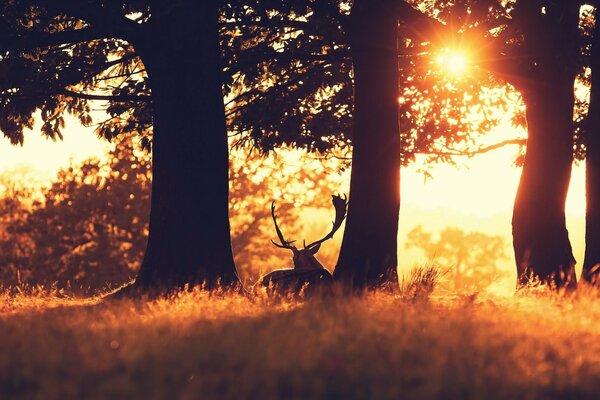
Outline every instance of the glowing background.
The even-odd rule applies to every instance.
[[[434,177],[426,180],[416,165],[403,169],[401,181],[402,199],[399,240],[399,263],[402,271],[427,262],[421,252],[415,249],[405,250],[404,245],[407,234],[411,229],[420,224],[434,235],[447,226],[455,226],[467,231],[478,231],[489,234],[505,236],[507,246],[507,252],[510,256],[511,215],[513,202],[521,170],[513,166],[516,147],[510,146],[472,158],[460,159],[458,167],[446,165],[435,165],[429,171]],[[98,139],[91,128],[84,128],[74,120],[69,120],[64,133],[64,142],[47,140],[35,130],[27,133],[24,147],[14,147],[5,139],[0,140],[0,174],[26,166],[36,178],[46,182],[53,179],[57,170],[71,161],[82,160],[91,156],[102,157],[109,144]],[[578,265],[582,264],[584,247],[585,188],[584,166],[574,168],[566,210],[568,227]],[[513,273],[511,258],[499,262],[500,266]],[[336,235],[336,243],[341,239],[341,235]],[[510,278],[506,284],[511,287]],[[506,130],[515,128],[502,127]]]

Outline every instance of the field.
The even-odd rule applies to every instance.
[[[600,393],[600,305],[598,293],[589,290],[565,297],[539,289],[515,296],[455,295],[406,290],[398,294],[375,292],[355,297],[337,297],[304,301],[273,301],[262,298],[249,299],[241,295],[196,290],[160,300],[128,300],[72,299],[58,293],[31,290],[17,294],[4,291],[0,296],[0,399],[33,398],[45,399],[82,398],[284,399],[593,399]]]

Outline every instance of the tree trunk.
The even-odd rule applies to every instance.
[[[354,65],[354,121],[352,166],[348,215],[339,257],[333,277],[359,289],[368,286],[377,286],[390,282],[397,285],[397,239],[400,198],[400,138],[398,120],[398,98],[397,19],[394,12],[386,7],[384,1],[355,0],[346,33],[350,40]]]
[[[592,81],[588,119],[588,129],[586,129],[586,204],[586,222],[585,255],[583,267],[582,279],[591,283],[600,284],[600,156],[600,23],[597,23],[594,29],[591,60],[592,76]],[[598,11],[596,11],[596,20],[598,21]]]
[[[579,52],[578,37],[579,4],[565,0],[558,2],[549,2],[541,10],[538,3],[524,2],[522,8],[529,16],[521,20],[524,37],[524,48],[530,59],[520,88],[525,102],[528,132],[527,150],[513,211],[513,244],[518,275],[518,286],[528,285],[532,278],[561,287],[574,287],[576,283],[574,268],[575,263],[565,221],[565,206],[570,180],[573,158],[573,138],[574,82],[576,74],[576,60]]]
[[[526,285],[532,277],[547,283],[552,282],[560,287],[575,284],[574,260],[565,221],[565,204],[570,180],[573,157],[573,79],[565,79],[551,83],[548,83],[524,94],[528,129],[527,151],[515,202],[513,216],[513,243],[516,259],[519,285]]]
[[[150,31],[136,43],[136,49],[141,55],[149,76],[153,101],[153,180],[148,245],[136,284],[143,287],[177,287],[183,285],[205,283],[208,287],[238,283],[231,247],[228,213],[228,147],[221,82],[220,50],[218,43],[218,6],[216,1],[203,1],[183,0],[170,5],[166,2],[155,2]]]

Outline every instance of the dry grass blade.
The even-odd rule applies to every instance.
[[[411,301],[423,300],[427,300],[436,288],[443,273],[435,264],[430,263],[423,266],[412,269],[407,277],[403,277],[400,283],[400,292],[403,299]]]

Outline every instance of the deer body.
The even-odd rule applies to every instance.
[[[291,250],[293,254],[293,268],[281,269],[275,270],[260,278],[258,284],[266,287],[276,293],[289,293],[298,294],[304,289],[310,292],[317,288],[328,287],[333,283],[333,278],[330,272],[319,262],[315,256],[323,242],[332,238],[334,234],[339,228],[345,218],[347,205],[347,198],[334,195],[332,201],[336,211],[336,215],[331,232],[321,239],[308,245],[305,244],[303,249],[298,249],[293,243],[296,241],[286,241],[277,223],[275,212],[275,205],[273,201],[271,208],[271,212],[275,227],[280,243],[272,242],[276,247]]]
[[[324,268],[319,270],[317,269],[280,269],[270,272],[260,279],[259,284],[276,293],[285,294],[291,293],[298,294],[304,290],[311,292],[316,288],[321,287],[330,287],[333,282],[332,274]]]

